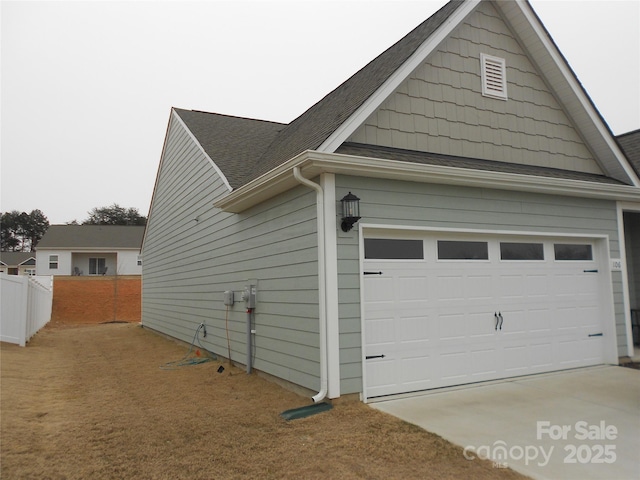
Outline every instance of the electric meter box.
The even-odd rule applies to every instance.
[[[231,290],[229,290],[224,292],[224,305],[231,306],[235,305],[234,304],[234,292]]]
[[[245,289],[243,293],[243,297],[246,303],[247,308],[256,308],[256,297],[257,285],[245,285]]]

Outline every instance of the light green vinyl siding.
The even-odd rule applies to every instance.
[[[609,201],[465,187],[394,181],[361,177],[336,176],[336,196],[337,200],[350,191],[361,198],[360,207],[361,222],[368,224],[395,225],[435,228],[474,229],[489,231],[511,231],[566,234],[605,235],[609,237],[611,258],[619,258],[619,249],[616,206],[615,202]],[[341,390],[342,394],[362,391],[361,364],[362,360],[359,280],[358,233],[354,230],[348,233],[338,232],[339,304],[340,326]],[[621,276],[619,272],[612,272],[618,349],[620,355],[626,355],[626,345]]]
[[[257,306],[255,311],[254,368],[311,389],[319,389],[318,291],[315,193],[303,187],[295,188],[240,214],[225,213],[213,207],[215,200],[228,192],[209,160],[195,144],[179,122],[172,120],[152,204],[143,252],[143,325],[190,343],[199,324],[207,325],[207,338],[199,338],[204,346],[221,356],[227,357],[227,324],[231,347],[231,359],[246,364],[246,304],[240,301],[240,293],[251,278],[258,281]],[[236,291],[236,304],[228,309],[223,304],[224,290]]]
[[[540,70],[532,63],[514,36],[490,2],[483,2],[473,14],[448,37],[370,117],[348,140],[353,142],[452,155],[602,174],[602,170],[567,116],[561,104],[550,90]],[[480,60],[480,53],[506,59],[508,101],[482,96]]]

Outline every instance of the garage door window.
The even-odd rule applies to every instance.
[[[366,238],[364,241],[365,253],[365,259],[424,259],[423,240],[387,239]]]
[[[544,260],[544,249],[542,243],[526,243],[500,242],[500,248],[501,260]]]
[[[488,260],[488,242],[466,241],[438,241],[438,260]]]
[[[588,261],[593,260],[592,245],[578,244],[554,244],[555,258],[556,260],[567,261]]]

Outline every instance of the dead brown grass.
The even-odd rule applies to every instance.
[[[46,328],[37,334],[26,348],[1,344],[1,478],[6,479],[242,479],[246,478],[363,479],[514,479],[523,477],[513,471],[493,468],[490,462],[464,460],[461,448],[419,428],[354,401],[337,404],[331,411],[298,420],[286,421],[279,416],[284,410],[310,404],[309,400],[265,380],[218,361],[166,371],[158,367],[183,357],[188,348],[131,323],[102,325]],[[221,363],[226,369],[221,373],[216,372]]]

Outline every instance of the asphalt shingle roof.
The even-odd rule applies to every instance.
[[[451,0],[433,15],[380,55],[373,60],[289,124],[285,124],[188,110],[174,109],[200,143],[207,154],[223,172],[232,188],[238,188],[306,150],[315,150],[335,132],[367,99],[371,97],[462,4],[465,0]],[[540,176],[573,179],[615,184],[622,183],[608,177],[534,166],[514,165],[503,162],[481,160],[352,144],[345,144],[336,152],[367,156],[378,156],[411,162],[453,166]],[[636,170],[640,173],[640,135],[617,137],[630,158]]]
[[[640,129],[623,134],[615,137],[638,175],[640,176]]]
[[[145,227],[143,226],[103,225],[51,225],[36,247],[40,249],[71,249],[75,248],[126,249],[137,249],[141,248]]]
[[[4,264],[8,266],[29,265],[35,265],[35,252],[4,252],[0,252],[0,261]]]
[[[461,157],[439,154],[385,147],[352,143],[343,143],[335,153],[357,156],[387,159],[421,164],[445,166],[516,174],[586,181],[621,185],[624,183],[612,178],[601,175],[544,167],[480,159]]]
[[[281,123],[271,122],[204,112],[179,109],[174,109],[200,143],[207,154],[223,172],[230,185],[235,188],[243,185],[250,176],[255,158],[259,158],[276,136],[286,125]]]
[[[408,34],[319,101],[291,123],[285,124],[193,111],[174,109],[201,144],[205,151],[222,171],[233,188],[241,186],[258,177],[305,150],[316,149],[382,85],[464,1],[452,0]]]

